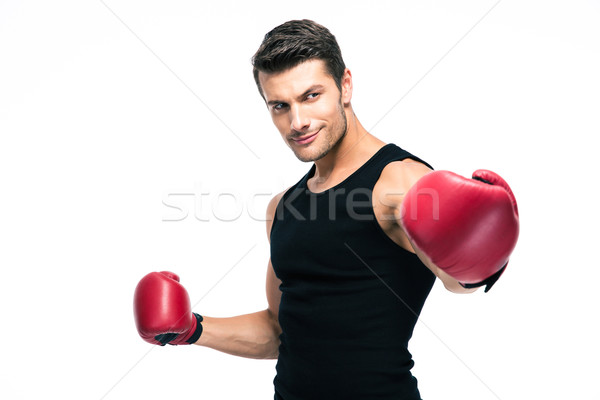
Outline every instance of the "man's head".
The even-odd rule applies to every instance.
[[[341,81],[346,67],[342,58],[341,51],[335,37],[327,28],[312,21],[304,19],[289,21],[275,28],[265,35],[264,40],[252,59],[254,78],[260,93],[265,98],[259,79],[259,72],[270,73],[281,72],[296,66],[301,63],[309,60],[318,59],[323,60],[326,66],[326,70],[341,91]]]
[[[311,21],[304,20],[287,22],[269,32],[253,59],[254,75],[259,91],[266,103],[274,123],[286,143],[301,161],[315,161],[324,157],[342,141],[348,129],[347,112],[351,115],[350,101],[352,92],[352,81],[350,71],[346,69],[342,59],[340,50],[334,37],[327,29]]]

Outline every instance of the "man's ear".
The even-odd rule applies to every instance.
[[[347,68],[346,68],[342,77],[341,84],[341,99],[344,106],[349,105],[352,97],[353,86],[352,79],[351,71]]]

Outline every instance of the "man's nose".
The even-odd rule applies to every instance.
[[[310,125],[310,120],[300,106],[293,106],[291,109],[291,129],[295,131],[304,132]]]

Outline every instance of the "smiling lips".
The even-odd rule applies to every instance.
[[[313,141],[316,137],[320,130],[316,132],[311,134],[296,138],[292,138],[293,141],[297,144],[302,145],[307,144]]]

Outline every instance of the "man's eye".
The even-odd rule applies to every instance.
[[[283,103],[279,103],[273,106],[273,110],[278,111],[279,111],[285,108],[286,105]]]
[[[310,93],[309,95],[308,93],[307,99],[313,99],[317,98],[320,94],[321,93]]]

